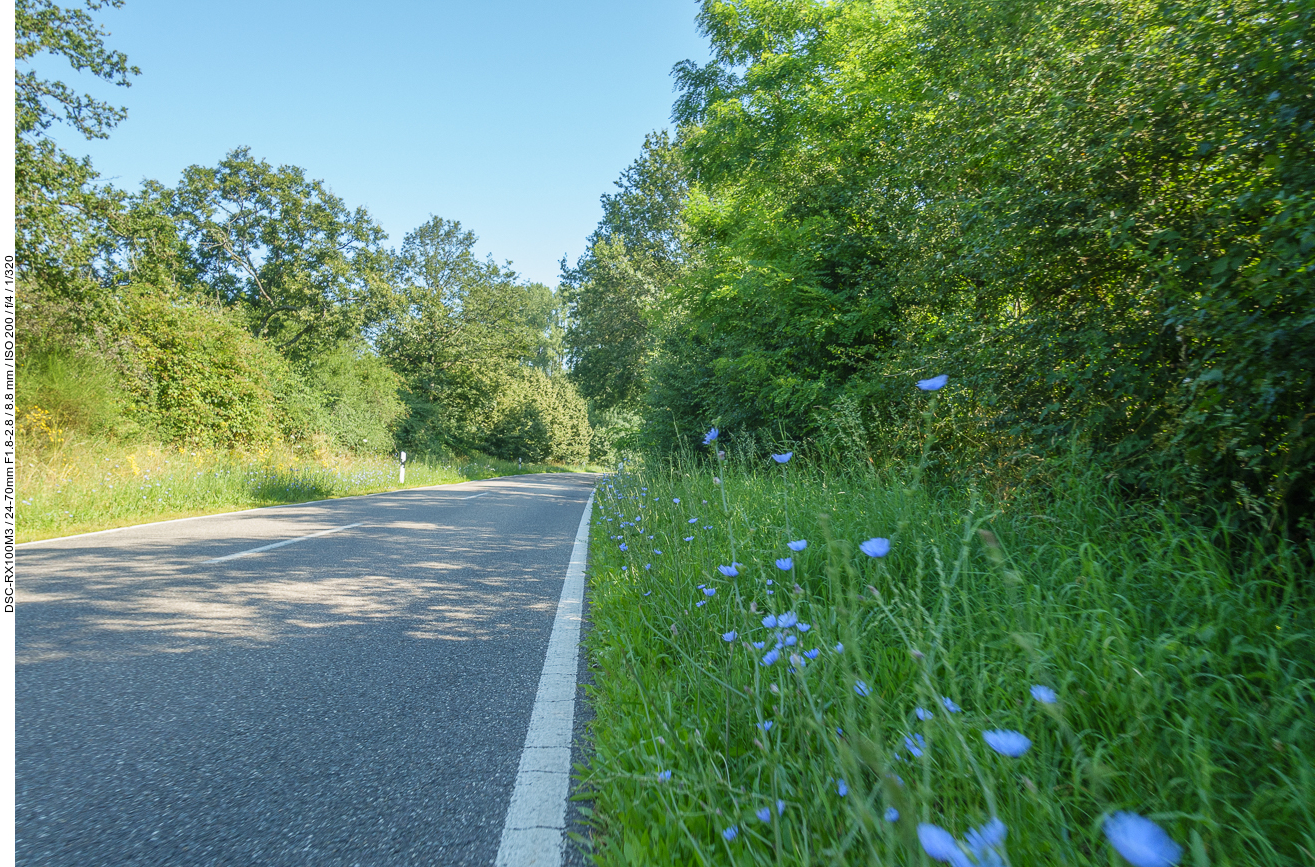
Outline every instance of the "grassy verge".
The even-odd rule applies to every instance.
[[[600,864],[927,864],[925,850],[957,864],[1113,865],[1122,863],[1113,846],[1146,828],[1120,811],[1151,819],[1169,836],[1160,854],[1190,865],[1315,864],[1315,599],[1299,554],[1279,540],[1234,538],[1159,511],[1126,507],[1107,495],[1100,479],[1072,473],[1056,489],[997,505],[963,489],[933,491],[889,483],[874,472],[842,475],[797,470],[794,466],[719,467],[706,458],[657,471],[620,473],[601,485],[592,536],[593,761],[584,781],[595,826],[594,855]]]
[[[398,484],[398,464],[392,457],[325,453],[307,457],[290,450],[261,452],[253,455],[141,445],[122,446],[89,439],[69,444],[60,438],[19,450],[17,527],[19,543],[160,520],[271,505],[300,502],[526,473],[569,471],[581,469],[547,464],[519,464],[481,456],[441,461],[422,459],[408,462],[405,485]]]

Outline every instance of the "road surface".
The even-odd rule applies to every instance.
[[[25,865],[486,865],[494,863],[575,534],[594,476],[545,473],[215,516],[23,546],[19,552],[16,763],[18,863]]]

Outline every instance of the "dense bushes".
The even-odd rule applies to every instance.
[[[884,424],[905,405],[913,379],[947,372],[964,437],[987,448],[1041,454],[1062,448],[1076,435],[1131,488],[1206,504],[1235,503],[1292,526],[1315,514],[1315,378],[1315,93],[1315,7],[1276,0],[1029,2],[984,4],[971,0],[910,0],[893,4],[706,0],[699,16],[715,57],[707,67],[678,66],[682,158],[691,186],[679,223],[689,256],[665,294],[651,372],[646,435],[655,445],[688,438],[711,422],[774,436],[817,437],[823,410],[848,395],[870,423]]]
[[[533,462],[551,461],[583,465],[590,457],[591,434],[586,405],[572,384],[562,376],[552,377],[535,368],[520,368],[500,398],[496,418],[486,441],[488,452],[506,458],[520,458]]]

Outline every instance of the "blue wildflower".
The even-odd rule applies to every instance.
[[[650,590],[651,591],[647,591],[642,595],[646,597],[651,595],[652,591]]]
[[[793,565],[792,558],[786,557],[788,558],[779,558],[775,561],[775,565],[782,571],[789,571]]]
[[[1103,830],[1108,841],[1121,856],[1135,867],[1168,867],[1177,863],[1182,854],[1182,848],[1156,823],[1137,814],[1120,811],[1114,813],[1105,820]]]
[[[948,375],[942,374],[931,378],[917,381],[917,387],[924,391],[935,391],[940,389],[946,385],[948,381]]]
[[[775,628],[777,625],[777,619],[774,615],[768,614],[762,620],[762,626],[769,628]]]
[[[877,537],[866,540],[859,545],[861,551],[870,557],[875,558],[880,558],[886,556],[890,549],[890,540],[883,538]]]
[[[738,571],[734,565],[729,566],[721,565],[718,568],[721,573],[726,577],[735,577],[739,575]]]
[[[793,635],[789,635],[784,638],[784,642],[783,642],[785,646],[794,646],[797,642],[797,636]]]
[[[841,779],[837,781],[837,788],[838,794],[842,797],[846,796],[849,790],[845,780]]]
[[[662,555],[663,552],[660,550],[656,550],[655,548],[654,553],[656,555]]]
[[[785,464],[790,460],[793,454],[792,452],[788,452],[779,455],[774,453],[772,456],[773,460],[780,464]]]
[[[798,623],[798,618],[795,612],[789,611],[777,617],[777,626],[783,629],[792,627]]]
[[[721,831],[723,838],[727,841],[733,841],[738,835],[738,827],[733,825]]]
[[[765,666],[773,665],[780,657],[780,651],[774,648],[765,653],[761,664]]]
[[[1044,704],[1053,704],[1057,703],[1057,695],[1054,690],[1043,685],[1033,685],[1030,690],[1032,696],[1038,701]]]
[[[785,801],[777,799],[776,803],[777,813],[779,815],[783,814],[785,807]]]
[[[885,820],[892,823],[897,821],[900,815],[897,809],[893,806],[886,809],[884,816]]]
[[[771,811],[770,807],[765,807],[758,810],[756,813],[758,819],[763,822],[769,822],[771,818]]]
[[[854,684],[854,691],[859,695],[865,697],[870,696],[870,690],[864,681],[860,680]]]
[[[765,732],[770,731],[773,726],[773,721],[765,721],[757,724],[757,727],[761,730]]]
[[[946,830],[936,825],[928,823],[920,823],[917,827],[918,838],[927,855],[934,860],[941,862],[947,862],[956,867],[971,867],[971,863],[968,859],[953,836]]]
[[[701,607],[705,605],[706,604],[706,600],[701,600],[695,603],[695,607]]]
[[[1011,730],[991,730],[983,732],[983,738],[990,747],[997,752],[1010,757],[1019,757],[1030,749],[1031,741],[1020,732]]]
[[[709,597],[713,596],[717,592],[715,588],[708,587],[703,589],[704,594]]]
[[[697,523],[699,519],[697,518],[699,517],[694,517],[690,519],[689,518],[688,523],[693,524]]]
[[[670,780],[672,775],[672,770],[664,770],[658,774],[658,779],[665,782]]]
[[[965,842],[977,863],[983,867],[1003,866],[1003,862],[998,851],[1006,838],[1007,828],[998,817],[994,817],[978,828],[967,831]]]
[[[921,757],[926,748],[925,741],[922,735],[916,733],[911,736],[904,736],[904,747],[915,757]]]
[[[621,543],[619,547],[619,549],[624,552],[628,550],[627,545],[626,543]]]
[[[646,563],[644,568],[647,570],[651,570],[652,563]]]
[[[765,642],[761,641],[751,643],[753,647],[760,650],[765,646]]]
[[[807,548],[807,540],[798,540],[787,542],[787,545],[792,551],[799,552]]]
[[[680,498],[673,498],[673,504],[680,504],[681,501]]]
[[[694,539],[693,535],[689,537],[684,537],[684,541],[688,542],[692,542]]]
[[[843,643],[837,643],[834,648],[837,653],[842,653],[844,649]]]
[[[737,637],[737,633],[734,629],[730,631],[722,634],[722,639],[727,642],[733,642]]]
[[[719,430],[715,427],[712,427],[705,436],[702,444],[707,445],[716,440],[719,434]]]
[[[815,648],[814,649],[806,650],[803,655],[807,658],[811,660],[816,659],[820,651]]]
[[[923,721],[927,721],[933,718],[934,714],[931,712],[921,707],[917,707],[915,710],[915,714],[918,719]]]
[[[799,632],[803,633],[807,632],[811,629],[811,625],[807,623],[799,623],[796,628],[797,628]]]
[[[941,699],[942,703],[948,712],[957,713],[961,711],[961,708],[952,700],[948,697],[943,696]]]

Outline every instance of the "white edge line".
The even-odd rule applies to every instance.
[[[475,498],[487,495],[492,492],[486,491],[481,493],[480,493],[469,496],[458,498],[457,499],[463,500]]]
[[[273,549],[298,542],[308,540],[344,530],[361,526],[363,521],[351,524],[329,529],[306,535],[288,539],[239,552],[203,561],[208,564],[222,562],[249,555]]]
[[[587,562],[590,520],[594,495],[592,490],[584,507],[564,581],[513,792],[504,824],[495,867],[559,867],[562,861],[567,800],[569,794],[571,741],[573,729],[578,645],[584,590],[584,573]]]
[[[408,488],[400,488],[387,491],[295,503],[279,504],[229,512],[213,513],[125,526],[61,537],[56,537],[20,543],[14,547],[21,547],[37,545],[146,527],[207,518],[243,514],[260,511],[297,507],[322,503],[414,491],[420,491],[509,478],[516,478],[520,476],[507,476],[463,482]]]

